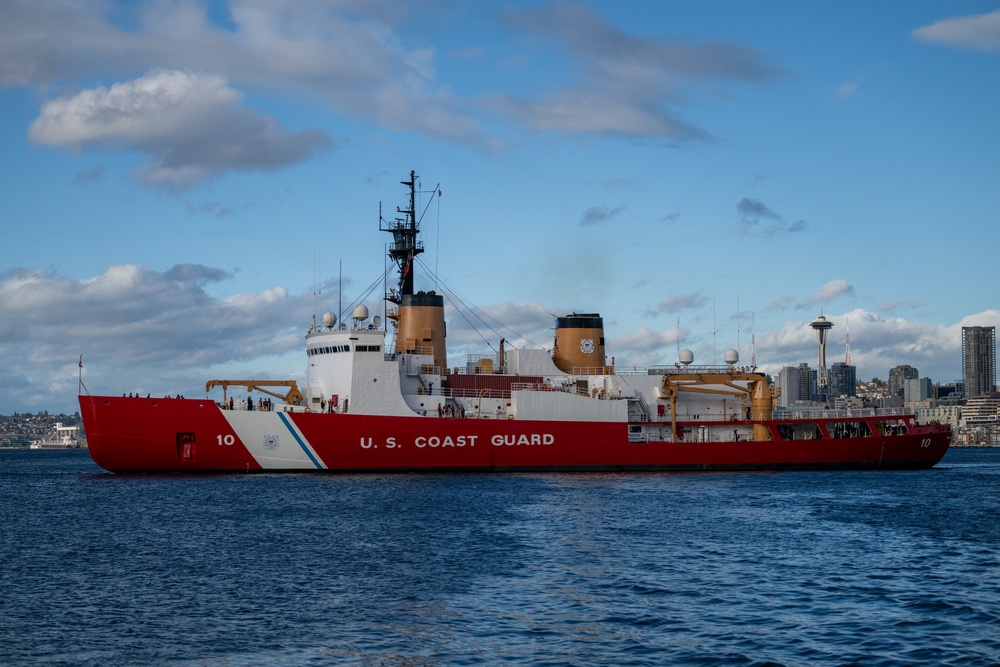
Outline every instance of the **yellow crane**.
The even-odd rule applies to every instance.
[[[206,393],[216,386],[223,386],[223,402],[226,401],[228,387],[233,386],[245,387],[249,393],[255,390],[276,398],[289,405],[299,406],[303,404],[304,399],[295,380],[224,380],[214,379],[206,382]],[[264,387],[289,387],[288,391],[283,395],[277,392],[264,389]]]
[[[754,424],[754,441],[765,441],[771,439],[770,430],[761,422],[771,419],[776,392],[768,383],[765,375],[761,373],[732,370],[725,372],[668,374],[663,377],[661,384],[662,395],[669,400],[671,415],[672,439],[676,443],[677,433],[677,401],[681,392],[729,395],[747,394],[750,398]],[[740,381],[748,382],[748,386],[734,384]],[[726,388],[716,388],[704,385],[715,385]]]

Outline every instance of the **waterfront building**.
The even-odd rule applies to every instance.
[[[960,428],[963,415],[963,406],[952,405],[942,406],[940,405],[932,407],[916,408],[914,411],[915,417],[918,422],[923,424],[933,422],[946,423],[951,425],[954,431]]]
[[[993,446],[1000,445],[1000,394],[992,393],[968,399],[962,410],[961,425],[959,432],[955,440],[955,444],[973,446]]]
[[[962,413],[964,419],[987,419],[992,420],[1000,417],[1000,394],[993,393],[968,399]]]

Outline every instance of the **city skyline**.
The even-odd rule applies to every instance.
[[[903,363],[944,384],[962,377],[962,327],[1000,325],[993,295],[944,277],[974,242],[990,248],[999,241],[1000,167],[1000,5],[976,0],[820,6],[790,2],[686,4],[582,2],[447,3],[443,2],[297,3],[280,8],[261,0],[79,3],[14,0],[0,4],[1,208],[5,239],[0,251],[0,412],[74,411],[81,355],[83,379],[92,392],[202,395],[209,377],[303,378],[303,334],[314,318],[363,296],[372,314],[379,313],[386,244],[377,216],[405,202],[401,181],[418,172],[425,253],[417,264],[416,288],[445,292],[450,367],[498,346],[552,347],[553,316],[596,311],[604,317],[608,353],[622,367],[673,363],[678,348],[693,349],[697,363],[721,363],[728,347],[775,377],[783,366],[815,361],[817,315],[834,324],[826,341],[827,364],[844,360],[849,320],[851,360],[859,378],[881,377]]]

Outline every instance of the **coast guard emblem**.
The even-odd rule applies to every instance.
[[[264,449],[268,451],[272,451],[276,450],[279,446],[280,442],[278,436],[274,435],[265,435],[263,438],[263,445]]]
[[[589,354],[594,352],[594,343],[593,339],[582,339],[580,343],[580,349],[582,353]]]

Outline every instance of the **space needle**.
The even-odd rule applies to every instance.
[[[827,386],[827,373],[825,353],[826,339],[827,333],[834,325],[821,315],[817,320],[813,321],[810,325],[818,333],[819,347],[819,364],[817,376],[817,393],[825,398]]]

